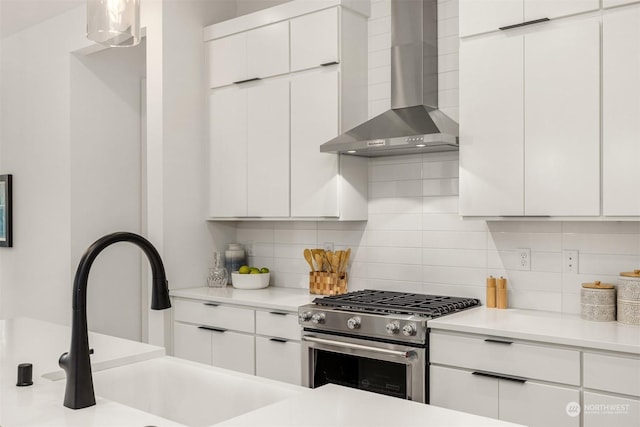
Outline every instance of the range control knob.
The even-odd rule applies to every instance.
[[[312,315],[311,319],[312,323],[317,324],[319,324],[324,323],[325,319],[325,314],[323,313],[316,313]]]
[[[393,335],[398,333],[400,329],[399,325],[400,324],[396,321],[389,323],[386,325],[386,329],[388,334]]]
[[[415,324],[413,323],[407,323],[402,329],[402,333],[406,336],[411,336],[416,335],[417,329]]]
[[[310,312],[300,312],[299,315],[299,321],[302,322],[306,322],[310,320],[312,316],[312,313]]]
[[[357,329],[360,327],[361,323],[361,318],[356,316],[354,317],[352,317],[347,320],[347,327],[352,330]]]

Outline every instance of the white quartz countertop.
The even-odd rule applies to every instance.
[[[502,427],[515,426],[515,424],[401,399],[389,397],[360,390],[329,384],[291,398],[223,422],[217,426],[244,426],[248,427],[267,426],[290,427],[311,426],[325,427],[327,426],[364,427],[439,426],[437,427],[454,426],[476,427],[485,426]]]
[[[464,332],[543,342],[603,350],[640,354],[640,327],[623,324],[616,322],[597,322],[584,320],[578,315],[530,310],[512,309],[494,309],[483,307],[479,307],[428,321],[428,325],[431,329]]]
[[[208,301],[212,301],[251,307],[261,307],[273,310],[280,310],[290,312],[297,312],[298,306],[311,303],[314,299],[322,296],[309,293],[308,289],[302,289],[278,287],[274,287],[270,286],[266,288],[253,290],[237,289],[230,286],[222,288],[214,288],[204,287],[180,289],[174,289],[170,291],[170,296]]]

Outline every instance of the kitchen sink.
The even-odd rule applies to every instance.
[[[209,426],[299,394],[305,390],[304,388],[171,357],[167,356],[100,371],[93,374],[95,395],[189,426]]]

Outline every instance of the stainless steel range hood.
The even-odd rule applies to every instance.
[[[369,157],[458,150],[458,124],[438,109],[437,0],[391,0],[391,110],[381,114],[321,145],[320,152],[341,153]]]

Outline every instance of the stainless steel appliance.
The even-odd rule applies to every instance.
[[[316,298],[313,303],[299,307],[299,323],[303,327],[302,344],[302,381],[304,386],[313,388],[329,383],[333,383],[411,400],[428,403],[428,335],[427,320],[480,305],[477,299],[387,291],[363,290],[340,295]]]

